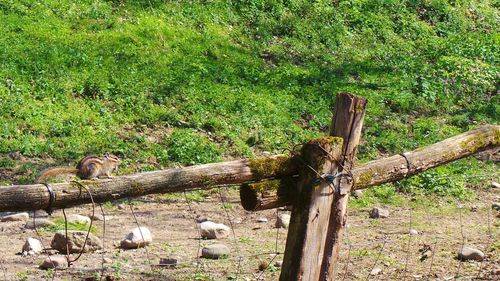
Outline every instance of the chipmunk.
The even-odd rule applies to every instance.
[[[107,153],[102,158],[94,155],[87,156],[80,160],[76,166],[76,168],[68,167],[60,167],[50,168],[41,173],[41,175],[36,179],[36,183],[41,183],[45,182],[47,178],[58,175],[63,174],[75,174],[81,179],[96,179],[104,176],[111,179],[111,173],[117,170],[120,160],[117,156],[111,155]]]

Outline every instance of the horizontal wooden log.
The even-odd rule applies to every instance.
[[[492,125],[485,125],[478,128],[444,140],[440,142],[409,152],[369,162],[354,168],[352,172],[354,180],[354,190],[362,189],[402,179],[421,172],[431,168],[439,166],[479,152],[500,146],[500,126]],[[293,192],[286,189],[294,190],[295,184],[294,180],[290,178],[283,182],[279,180],[273,180],[269,182],[262,182],[246,184],[242,185],[240,192],[241,201],[243,206],[246,210],[257,211],[289,205],[292,200]]]
[[[273,156],[216,163],[141,173],[124,176],[118,176],[111,179],[101,180],[91,180],[79,181],[90,190],[95,202],[103,202],[123,198],[142,196],[147,194],[177,192],[202,188],[208,189],[218,185],[231,184],[239,184],[251,181],[294,175],[298,173],[297,160],[285,155]],[[40,184],[26,185],[0,186],[0,212],[11,211],[25,211],[49,208],[50,195],[45,185]],[[51,206],[55,209],[68,207],[91,202],[88,192],[75,182],[49,184],[55,195],[55,200]]]

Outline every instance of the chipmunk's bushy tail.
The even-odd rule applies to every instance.
[[[50,177],[63,174],[75,174],[76,176],[77,170],[77,169],[73,167],[54,167],[56,168],[51,168],[47,169],[41,173],[39,177],[36,179],[36,183],[42,183],[44,182]]]

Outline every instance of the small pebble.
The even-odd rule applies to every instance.
[[[376,267],[375,268],[374,267],[370,273],[370,275],[374,276],[379,274],[383,271],[381,270],[383,269]]]

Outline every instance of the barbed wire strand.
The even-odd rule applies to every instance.
[[[463,227],[462,210],[462,206],[460,205],[458,205],[459,214],[460,226],[460,230],[462,238],[462,244],[460,250],[460,254],[458,260],[458,264],[457,271],[455,277],[455,278],[459,278],[460,274],[461,267],[463,262],[461,257],[461,253],[462,253],[465,246],[465,242],[466,238],[464,234]]]
[[[83,246],[78,255],[74,260],[70,261],[69,256],[69,250],[67,252],[68,266],[69,268],[70,263],[76,262],[82,255],[84,251],[86,245],[89,238],[90,232],[93,224],[93,220],[91,218],[90,223]],[[91,200],[92,204],[92,217],[96,216],[95,215],[95,202],[93,198],[91,190],[78,181],[72,181],[79,185],[82,188],[86,190]],[[67,222],[66,215],[63,208],[63,213],[65,220],[65,225],[66,241],[67,249],[69,249],[69,241],[67,234]]]
[[[349,235],[349,230],[348,232],[349,227],[347,226],[350,226],[348,218],[346,212],[346,220],[345,235],[348,247],[348,251],[346,264],[344,268],[344,273],[342,279],[342,281],[347,277],[351,254],[352,246]]]
[[[199,272],[200,266],[201,265],[200,260],[200,253],[202,236],[201,235],[201,230],[199,225],[195,218],[193,218],[194,223],[195,221],[195,226],[198,232],[198,243],[196,253],[196,265],[197,263],[196,274],[200,273]],[[194,212],[192,208],[189,200],[187,196],[186,191],[183,191],[184,197],[188,206],[189,211],[194,215]]]
[[[379,251],[377,255],[377,257],[368,274],[366,278],[367,281],[369,280],[370,276],[378,262],[385,247],[388,241],[384,240],[382,246]]]
[[[100,281],[102,280],[105,270],[105,264],[104,266],[105,260],[104,262],[105,256],[105,252],[106,224],[106,217],[102,204],[100,203],[99,205],[103,219],[103,223],[102,240],[102,246],[103,246],[101,258],[101,272],[99,280]],[[94,218],[91,219],[95,219],[95,216]]]
[[[486,256],[487,252],[488,251],[489,251],[492,244],[493,232],[492,234],[491,225],[491,208],[487,208],[487,232],[488,240],[486,244],[485,253]],[[476,278],[480,278],[483,270],[484,268],[484,263],[486,260],[486,258],[483,258],[480,263],[478,273],[476,277]]]
[[[143,242],[144,244],[143,248],[144,248],[148,262],[148,263],[152,270],[153,270],[153,267],[147,247],[141,227],[138,221],[134,211],[132,202],[130,198],[128,198],[128,204],[132,215],[135,223],[137,226]],[[155,278],[156,281],[156,275],[154,278]],[[153,272],[155,272],[154,270]]]
[[[263,269],[260,273],[256,280],[258,281],[263,275],[267,270],[272,263],[279,254],[278,248],[279,236],[279,232],[281,225],[278,225],[279,215],[279,210],[277,207],[276,212],[276,225],[275,225],[277,229],[276,233],[275,246],[275,253],[274,255],[269,262]]]
[[[71,267],[71,262],[69,256],[69,245],[68,232],[68,228],[67,224],[68,224],[66,213],[64,208],[62,208],[62,213],[63,213],[65,228],[64,226],[66,245],[66,254],[65,254],[67,262],[68,268]],[[84,244],[85,246],[85,243]]]
[[[238,280],[238,278],[241,268],[241,255],[238,243],[235,232],[233,223],[231,219],[228,211],[226,207],[226,204],[222,194],[221,189],[219,186],[218,188],[217,188],[222,205],[224,211],[229,222],[231,229],[233,238],[235,245],[236,251],[239,259],[238,262],[238,266],[236,275],[235,280]]]
[[[54,274],[53,272],[51,281],[53,281],[54,280],[56,275],[57,275],[58,270],[55,264],[50,255],[50,254],[45,247],[43,243],[43,240],[41,236],[38,231],[36,221],[36,210],[33,210],[33,226],[35,233],[37,236],[43,249],[43,250],[47,256],[51,264],[53,269],[54,269]]]
[[[411,252],[410,250],[411,242],[411,238],[412,236],[410,232],[412,228],[412,209],[410,206],[409,211],[409,226],[407,234],[408,236],[408,241],[406,251],[406,257],[404,271],[404,275],[403,280],[406,281],[407,275],[408,265],[410,257]]]
[[[0,263],[2,270],[4,278],[5,281],[7,281],[6,270],[4,264],[4,262],[3,258],[0,262]]]
[[[433,271],[434,257],[435,257],[437,250],[438,238],[436,225],[432,219],[430,214],[429,212],[425,212],[428,221],[432,228],[432,230],[434,234],[434,243],[432,247],[430,249],[431,253],[431,257],[429,269],[428,273],[429,279],[431,275],[432,277]],[[425,254],[425,252],[422,252],[422,254]]]

